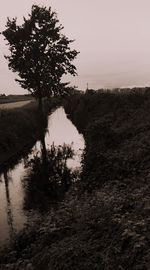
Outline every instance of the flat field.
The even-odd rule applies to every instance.
[[[0,104],[10,103],[22,101],[33,100],[33,97],[30,95],[9,95],[5,96],[4,94],[4,96],[0,94]]]
[[[30,100],[23,100],[25,101],[21,101],[6,103],[0,104],[0,109],[3,109],[1,110],[6,109],[13,109],[22,107],[30,103],[32,101]]]

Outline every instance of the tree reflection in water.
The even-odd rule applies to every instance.
[[[29,169],[29,173],[24,182],[25,184],[25,197],[24,208],[29,210],[30,209],[35,209],[39,210],[43,212],[43,211],[48,209],[51,201],[57,199],[57,200],[62,199],[66,191],[67,191],[75,177],[76,173],[71,170],[71,169],[67,167],[67,160],[74,158],[74,152],[71,146],[65,144],[61,146],[55,146],[53,142],[50,149],[46,150],[44,138],[41,141],[41,155],[36,154],[31,160],[26,163]]]
[[[15,232],[13,222],[13,218],[12,209],[10,196],[9,187],[9,183],[11,180],[12,179],[8,176],[8,172],[6,171],[5,170],[3,174],[5,185],[6,196],[7,208],[7,219],[9,228],[9,232],[10,240],[13,240],[15,236]]]

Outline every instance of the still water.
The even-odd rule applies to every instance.
[[[32,210],[24,210],[25,189],[24,180],[28,174],[28,169],[25,165],[28,158],[29,161],[34,154],[40,152],[41,147],[38,140],[33,147],[31,152],[26,160],[22,159],[18,163],[14,168],[8,171],[3,172],[0,176],[0,246],[2,246],[10,241],[14,236],[18,232],[36,215],[41,215],[36,211]],[[48,122],[48,126],[47,131],[45,137],[46,148],[49,149],[54,141],[55,146],[66,144],[72,145],[72,147],[75,152],[74,159],[70,159],[67,166],[73,169],[80,168],[80,161],[82,152],[84,148],[84,141],[83,137],[72,123],[67,117],[63,108],[61,107],[52,113],[49,117]]]

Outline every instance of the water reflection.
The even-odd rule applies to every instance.
[[[4,171],[3,176],[5,185],[6,195],[6,199],[7,205],[6,209],[7,215],[7,219],[9,230],[10,239],[13,239],[15,235],[15,232],[13,222],[13,217],[12,208],[10,196],[9,185],[10,180],[11,182],[11,178],[9,176],[7,171]]]
[[[68,145],[72,145],[73,150],[75,151],[75,155],[73,159],[68,159],[67,163],[69,167],[76,169],[77,168],[79,169],[81,165],[80,163],[81,159],[81,155],[84,148],[84,140],[83,136],[79,133],[77,129],[68,118],[67,118],[64,110],[63,107],[59,107],[53,114],[49,119],[48,127],[48,131],[45,137],[45,141],[47,150],[54,141],[55,146],[56,145],[63,145],[64,143]]]
[[[20,163],[11,171],[7,171],[5,170],[0,176],[1,181],[0,184],[0,245],[3,245],[6,241],[7,239],[11,240],[14,238],[15,232],[15,231],[19,231],[17,230],[22,227],[26,220],[26,216],[24,214],[22,209],[23,197],[23,192],[22,185],[20,181],[20,180],[23,176],[24,172],[22,163]]]
[[[71,170],[80,168],[80,160],[82,151],[80,149],[84,149],[84,141],[83,136],[79,134],[75,126],[67,118],[63,108],[58,108],[53,114],[49,116],[48,125],[48,131],[45,137],[41,137],[41,141],[37,142],[32,149],[32,153],[28,155],[28,158],[20,160],[16,166],[8,171],[5,170],[0,176],[0,246],[7,242],[5,241],[14,237],[15,233],[22,229],[26,223],[30,221],[31,218],[43,209],[47,209],[50,205],[49,197],[61,197],[68,188],[71,183],[70,180],[70,173],[71,175],[71,180],[76,179],[76,173]],[[68,152],[69,148],[65,147],[62,149],[64,143],[72,147],[74,154]],[[58,147],[54,147],[53,143]]]

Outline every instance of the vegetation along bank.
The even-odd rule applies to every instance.
[[[12,246],[3,253],[0,258],[3,269],[9,267],[9,269],[46,269],[52,270],[100,269],[115,270],[134,269],[148,270],[150,265],[150,223],[149,216],[150,210],[149,206],[150,178],[150,124],[149,120],[150,116],[150,94],[149,89],[139,90],[130,90],[123,92],[93,92],[88,91],[84,94],[80,94],[76,93],[65,101],[65,108],[68,116],[84,134],[86,145],[82,161],[83,171],[78,182],[70,188],[63,201],[58,203],[55,208],[52,208],[47,215],[29,226],[20,234]]]

